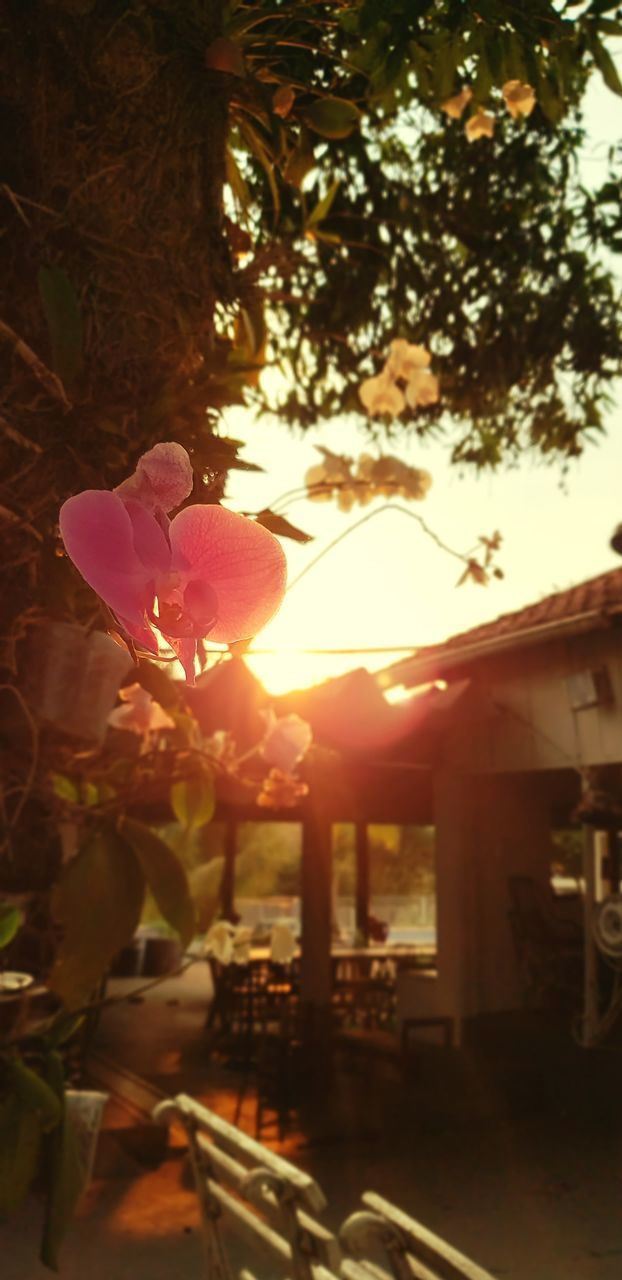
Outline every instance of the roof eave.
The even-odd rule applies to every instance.
[[[489,656],[517,651],[570,635],[578,635],[608,627],[615,616],[622,613],[622,604],[590,611],[542,624],[513,633],[495,636],[469,644],[452,646],[440,646],[433,652],[407,659],[376,674],[383,688],[388,688],[400,684],[408,687],[470,665]]]

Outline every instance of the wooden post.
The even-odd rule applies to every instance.
[[[369,850],[367,830],[367,823],[360,820],[356,822],[355,833],[356,883],[355,920],[357,938],[363,945],[367,945],[369,933],[369,907],[370,885]]]
[[[233,818],[227,818],[225,832],[224,864],[220,888],[221,915],[223,919],[232,921],[236,920],[235,903],[235,863],[237,848],[237,824]]]
[[[330,1011],[332,988],[331,947],[331,908],[332,850],[330,821],[310,807],[304,816],[301,873],[301,907],[302,929],[301,966],[301,999],[310,1036],[314,1039],[323,1037],[330,1025]]]
[[[599,1023],[598,953],[593,937],[593,921],[596,896],[596,854],[594,829],[587,825],[583,829],[583,869],[584,885],[583,904],[584,926],[584,970],[583,993],[583,1012],[581,1024],[581,1042],[584,1047],[590,1047],[595,1041]]]

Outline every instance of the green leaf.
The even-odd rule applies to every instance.
[[[340,183],[338,179],[332,183],[324,197],[320,199],[306,220],[305,225],[308,228],[316,226],[324,220],[330,211]]]
[[[0,903],[0,949],[6,947],[13,939],[16,935],[23,921],[23,916],[21,911],[13,905],[8,903]]]
[[[547,73],[543,66],[539,64],[537,82],[535,86],[537,101],[547,119],[553,124],[558,124],[564,113],[564,103],[559,95],[558,86],[552,74]]]
[[[83,367],[81,318],[77,299],[72,283],[61,267],[41,267],[38,274],[39,290],[49,331],[52,353],[52,366],[66,387],[70,390]]]
[[[616,94],[622,96],[622,84],[615,64],[609,52],[599,38],[595,31],[591,31],[589,37],[589,45],[596,64],[607,87]]]
[[[313,536],[298,528],[292,524],[284,517],[275,513],[268,509],[264,509],[257,514],[255,521],[279,537],[287,537],[299,543],[307,543],[313,540]]]
[[[273,203],[273,221],[275,225],[279,221],[281,206],[279,191],[274,172],[274,159],[269,150],[269,141],[264,138],[256,126],[252,124],[245,118],[239,125],[241,135],[245,140],[249,148],[261,165],[267,177]]]
[[[219,913],[221,905],[221,887],[225,865],[225,858],[218,854],[207,862],[193,868],[190,873],[190,880],[193,897],[197,907],[198,925],[200,931],[206,931]]]
[[[59,1251],[77,1201],[84,1184],[84,1170],[76,1134],[67,1112],[64,1090],[64,1076],[62,1058],[53,1051],[48,1057],[46,1065],[49,1085],[54,1090],[61,1106],[61,1121],[47,1139],[47,1196],[40,1258],[43,1264],[53,1270],[59,1270]]]
[[[482,41],[480,48],[475,79],[472,87],[473,97],[473,104],[481,105],[486,102],[490,94],[493,84],[494,79],[492,69],[489,62],[487,54],[487,47]]]
[[[149,828],[134,820],[125,818],[121,825],[121,832],[130,845],[139,862],[151,892],[163,916],[179,935],[184,947],[188,945],[195,933],[195,910],[185,870],[179,860],[169,846]]]
[[[188,831],[192,831],[208,823],[213,816],[215,807],[215,792],[212,778],[208,776],[178,782],[171,787],[170,796],[171,807],[179,823]]]
[[[509,79],[517,79],[523,83],[529,83],[529,72],[525,60],[523,43],[516,33],[513,32],[506,35],[506,67]]]
[[[356,105],[348,100],[333,97],[318,98],[305,110],[304,119],[308,126],[323,137],[331,139],[347,138],[359,124],[361,117],[361,113]]]
[[[598,22],[598,30],[607,34],[617,36],[622,36],[622,22],[610,19],[604,18]]]
[[[82,804],[89,807],[97,804],[100,798],[100,792],[98,786],[90,780],[84,780],[81,785],[81,798]]]
[[[66,1044],[73,1036],[84,1024],[84,1015],[80,1014],[69,1014],[60,1012],[54,1019],[46,1032],[46,1040],[47,1044],[54,1047]]]
[[[444,34],[443,38],[439,40],[435,53],[434,73],[433,78],[435,96],[441,101],[449,97],[454,89],[455,75],[461,49],[460,42]]]
[[[52,787],[54,792],[57,797],[67,802],[75,804],[79,803],[79,795],[77,786],[70,778],[64,775],[55,773],[51,776]]]
[[[8,1062],[9,1077],[14,1092],[23,1104],[36,1113],[44,1130],[52,1128],[61,1120],[62,1109],[57,1096],[43,1078],[24,1063],[21,1058],[17,1057]]]
[[[75,1009],[87,1000],[113,957],[132,937],[140,919],[145,889],[144,875],[130,847],[111,827],[95,833],[65,868],[52,897],[52,915],[64,928],[64,934],[49,982],[50,987],[62,998],[69,1009]]]
[[[41,1136],[41,1126],[36,1112],[30,1108],[14,1093],[10,1093],[0,1101],[0,1221],[11,1216],[19,1206],[27,1193],[37,1171]]]

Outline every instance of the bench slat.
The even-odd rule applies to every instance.
[[[171,1102],[182,1117],[203,1129],[236,1157],[244,1159],[250,1167],[256,1164],[266,1168],[295,1188],[308,1209],[314,1212],[322,1211],[326,1205],[325,1197],[318,1185],[311,1177],[295,1167],[234,1126],[223,1120],[187,1095],[181,1093]],[[157,1114],[162,1108],[156,1108]]]
[[[492,1280],[490,1274],[443,1239],[385,1199],[374,1192],[365,1192],[361,1200],[369,1214],[353,1214],[342,1227],[341,1239],[359,1255],[364,1247],[365,1234],[372,1234],[383,1243],[383,1226],[385,1230],[384,1248],[390,1256],[386,1235],[386,1226],[394,1229],[396,1242],[402,1243],[404,1258],[412,1254],[412,1263],[422,1263],[430,1269],[431,1280]],[[423,1280],[429,1280],[424,1271]],[[360,1248],[357,1242],[357,1236],[360,1241]]]

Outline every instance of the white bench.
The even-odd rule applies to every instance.
[[[340,1275],[345,1280],[451,1280],[492,1280],[490,1274],[418,1222],[386,1200],[373,1192],[366,1192],[362,1197],[363,1208],[350,1216],[340,1230],[339,1237],[346,1256],[342,1261]],[[380,1250],[386,1260],[389,1269],[369,1261],[369,1253],[376,1254]]]
[[[165,1124],[178,1123],[185,1131],[201,1215],[204,1262],[202,1280],[258,1280],[253,1270],[235,1268],[229,1254],[226,1227],[230,1227],[252,1250],[270,1261],[270,1280],[279,1276],[287,1280],[493,1280],[490,1274],[383,1198],[369,1191],[362,1196],[362,1207],[346,1219],[337,1237],[317,1219],[327,1205],[319,1185],[309,1176],[188,1096],[181,1094],[156,1106],[153,1119]]]
[[[273,1262],[272,1276],[283,1275],[295,1280],[336,1280],[342,1253],[334,1234],[317,1221],[316,1214],[323,1210],[326,1202],[322,1191],[312,1178],[185,1094],[157,1105],[153,1118],[162,1123],[179,1122],[187,1134],[190,1159],[201,1212],[204,1253],[203,1280],[235,1280],[236,1274],[228,1257],[224,1229],[228,1224],[250,1247]],[[255,1280],[251,1271],[237,1272],[240,1280]]]

